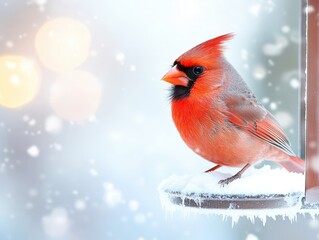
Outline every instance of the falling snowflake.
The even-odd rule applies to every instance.
[[[34,4],[38,6],[39,11],[41,11],[41,12],[45,10],[45,6],[47,2],[47,0],[32,0],[27,4]]]
[[[264,68],[266,67],[264,67],[260,65],[261,66],[256,66],[253,71],[253,77],[257,80],[261,80],[265,78],[267,74],[267,70]]]
[[[30,146],[27,150],[27,153],[32,157],[38,157],[40,152],[37,146],[33,145],[34,146]]]
[[[48,117],[45,122],[45,130],[50,133],[55,134],[61,132],[62,128],[62,123],[61,119],[54,115],[52,115]]]
[[[130,210],[133,211],[137,211],[139,208],[139,202],[135,200],[131,200],[128,205]]]
[[[99,175],[98,171],[94,168],[91,168],[89,171],[90,174],[95,177]]]
[[[247,60],[248,58],[248,51],[246,49],[242,49],[241,52],[241,56],[243,60]]]
[[[83,210],[86,209],[86,202],[84,200],[80,199],[78,199],[77,201],[76,199],[75,205],[74,203],[75,209],[79,210]]]
[[[295,89],[298,89],[300,86],[300,82],[295,78],[294,78],[290,80],[290,86]]]
[[[277,119],[279,123],[283,128],[287,128],[291,126],[293,124],[294,120],[290,113],[285,111],[280,111],[275,114],[275,118]]]
[[[146,216],[143,214],[139,213],[135,215],[134,220],[137,224],[144,224],[146,220]]]
[[[286,25],[284,25],[281,29],[283,33],[289,33],[290,31],[290,27]]]
[[[249,7],[249,11],[252,15],[257,16],[259,15],[261,9],[261,5],[257,3],[255,4],[254,4]]]
[[[309,226],[314,229],[317,228],[319,228],[319,222],[317,218],[314,218],[309,221]]]
[[[55,149],[57,151],[61,151],[62,149],[62,145],[58,143],[54,143],[50,145],[50,148]]]
[[[115,57],[116,61],[123,65],[126,57],[124,53],[120,52],[116,54]]]
[[[50,214],[46,216],[43,217],[42,222],[43,228],[45,233],[50,237],[56,238],[65,236],[68,232],[70,227],[70,222],[67,211],[63,208],[54,208]]]
[[[109,207],[114,207],[123,202],[123,199],[122,194],[120,190],[116,189],[112,183],[106,182],[108,183],[104,183],[104,187],[106,192],[105,193],[104,199],[106,203]]]
[[[265,55],[270,56],[279,56],[288,45],[288,40],[285,36],[279,35],[278,34],[275,38],[275,43],[268,43],[264,44],[262,49]]]
[[[277,108],[277,103],[273,102],[271,102],[269,106],[271,110],[276,110]]]
[[[249,233],[246,238],[246,240],[258,240],[259,238],[255,235],[251,233]]]
[[[14,47],[14,43],[11,41],[7,41],[6,43],[6,47],[9,48],[13,48]]]
[[[130,71],[134,72],[135,70],[136,72],[136,66],[134,65],[130,65]]]

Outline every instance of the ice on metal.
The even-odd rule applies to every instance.
[[[298,214],[304,214],[308,213],[315,215],[319,213],[316,209],[309,209],[303,208],[302,199],[304,195],[305,178],[303,174],[297,173],[290,173],[283,169],[272,169],[267,165],[259,169],[253,168],[249,169],[241,178],[223,187],[217,183],[220,180],[232,176],[238,169],[224,167],[217,171],[209,173],[203,173],[195,175],[190,175],[178,176],[174,175],[162,181],[158,188],[162,204],[167,213],[181,212],[186,215],[198,214],[211,215],[221,215],[225,220],[231,218],[233,224],[237,223],[240,217],[245,217],[253,222],[257,219],[261,220],[265,224],[267,218],[275,219],[279,216],[285,219],[292,221],[296,220]]]

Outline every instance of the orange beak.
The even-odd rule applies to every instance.
[[[189,80],[185,73],[179,70],[178,70],[176,66],[174,66],[162,77],[162,81],[163,80],[174,85],[178,85],[185,86],[185,88],[188,84]]]

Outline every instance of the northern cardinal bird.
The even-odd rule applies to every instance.
[[[172,84],[171,95],[173,120],[183,140],[194,152],[217,165],[205,172],[211,172],[223,166],[243,167],[238,173],[231,177],[220,181],[220,185],[225,185],[240,177],[246,169],[256,162],[263,159],[275,161],[290,171],[299,172],[304,172],[304,161],[295,155],[285,134],[275,119],[258,100],[234,68],[223,56],[223,42],[232,38],[233,34],[227,34],[207,41],[196,46],[183,54],[175,60],[171,69],[163,76],[163,80]]]

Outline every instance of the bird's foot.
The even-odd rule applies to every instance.
[[[241,176],[241,174],[236,174],[230,177],[219,181],[218,183],[223,187],[226,185],[227,185],[235,180],[240,178]]]
[[[248,167],[249,169],[250,165],[249,163],[247,164],[238,172],[234,175],[230,177],[219,181],[218,183],[223,187],[226,185],[227,185],[237,179],[241,177],[241,176],[247,169]]]

